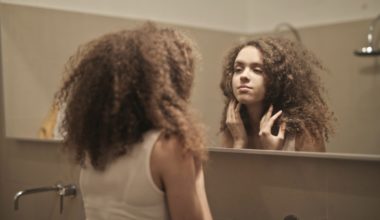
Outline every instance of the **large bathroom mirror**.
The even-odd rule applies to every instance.
[[[3,94],[6,129],[6,136],[12,138],[37,139],[42,124],[49,114],[54,94],[60,85],[65,61],[75,52],[77,47],[91,39],[108,32],[136,26],[143,21],[112,15],[103,15],[65,10],[1,3],[1,41]],[[327,152],[340,153],[369,154],[380,155],[380,136],[377,129],[379,122],[380,102],[378,98],[380,91],[380,57],[358,57],[353,54],[354,50],[366,45],[366,37],[371,18],[359,19],[349,22],[321,24],[297,28],[302,43],[317,55],[328,69],[329,73],[321,76],[327,91],[327,100],[337,119],[336,133],[327,144]],[[227,29],[174,25],[169,22],[160,24],[178,27],[186,32],[196,41],[203,56],[197,72],[193,93],[192,104],[199,117],[206,126],[210,146],[219,147],[220,143],[218,132],[223,105],[223,97],[219,87],[223,58],[229,48],[240,41],[262,35],[276,35],[275,30],[276,24],[262,31],[242,31],[239,26],[235,30]],[[293,38],[292,33],[284,31],[283,36]],[[253,26],[260,23],[254,21]]]

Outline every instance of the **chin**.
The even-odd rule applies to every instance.
[[[247,105],[262,103],[262,100],[251,99],[253,98],[251,97],[237,97],[237,101],[242,104]]]
[[[239,103],[247,105],[247,104],[251,104],[256,102],[255,101],[250,99],[244,98],[239,98],[238,96],[237,100]]]

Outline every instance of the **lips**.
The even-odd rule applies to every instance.
[[[239,89],[251,89],[253,88],[245,85],[242,85],[237,88]]]

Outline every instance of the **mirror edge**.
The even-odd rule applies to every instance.
[[[208,152],[225,153],[234,153],[260,155],[280,156],[295,157],[310,158],[333,159],[349,160],[360,161],[369,161],[380,162],[380,155],[362,154],[341,153],[323,152],[324,153],[318,152],[311,152],[289,151],[266,150],[248,149],[236,149],[220,147],[208,147]]]

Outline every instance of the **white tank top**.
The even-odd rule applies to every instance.
[[[157,187],[153,180],[150,169],[150,158],[153,147],[160,133],[159,131],[150,131],[145,134],[142,142],[136,144],[131,152],[118,158],[107,167],[105,171],[95,171],[89,163],[86,164],[86,168],[81,168],[80,179],[80,187],[84,203],[85,212],[87,220],[164,220],[169,219],[168,209],[164,192]]]

